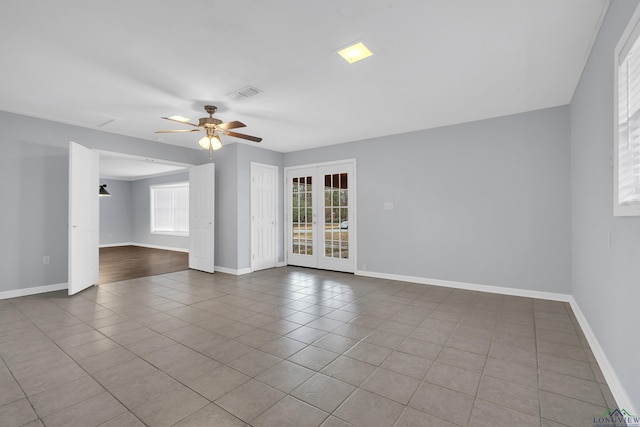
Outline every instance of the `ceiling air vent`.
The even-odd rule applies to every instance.
[[[254,87],[250,86],[246,86],[236,91],[228,93],[227,96],[235,100],[240,100],[248,98],[257,95],[261,93],[261,91]]]

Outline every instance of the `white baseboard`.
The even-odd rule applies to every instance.
[[[124,243],[111,244],[99,245],[100,248],[114,247],[123,246],[135,246],[148,248],[155,249],[166,250],[180,252],[188,253],[189,251],[188,249],[173,247],[142,243],[126,242]]]
[[[276,265],[276,267],[283,267],[287,265],[286,262],[277,262]]]
[[[251,268],[237,269],[233,269],[219,266],[215,266],[214,269],[219,272],[238,276],[251,273]]]
[[[3,299],[15,298],[25,296],[61,290],[68,289],[68,283],[60,283],[58,284],[46,285],[27,288],[16,289],[7,291],[0,292],[0,300]]]
[[[137,246],[137,245],[131,242],[124,242],[122,243],[99,244],[99,248],[120,247],[118,246]]]
[[[637,409],[622,385],[619,378],[589,324],[587,320],[573,296],[570,296],[569,302],[586,338],[611,391],[620,409],[624,408],[632,414],[638,414]]]
[[[504,287],[443,280],[393,274],[356,270],[355,275],[414,283],[477,291],[515,296],[527,297],[566,302],[570,302],[571,296],[567,294],[555,293]]]

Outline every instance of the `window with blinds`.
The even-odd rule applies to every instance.
[[[189,183],[177,183],[168,185],[156,186],[150,186],[151,200],[151,233],[160,234],[187,236],[189,235]]]
[[[617,126],[614,147],[614,178],[615,186],[614,215],[619,216],[633,216],[640,215],[640,36],[640,30],[639,21],[636,13],[623,37],[619,43],[616,52],[617,80],[617,100],[616,105]]]

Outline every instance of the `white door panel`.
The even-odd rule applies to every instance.
[[[313,207],[318,203],[314,183],[316,168],[300,168],[287,171],[287,192],[288,196],[287,209],[287,231],[288,264],[300,266],[317,268],[317,214]]]
[[[277,260],[277,243],[276,239],[277,215],[277,178],[278,168],[273,166],[251,163],[251,208],[252,224],[252,271],[275,267]]]
[[[191,167],[189,171],[189,268],[214,273],[214,220],[215,168],[213,163]]]
[[[322,190],[318,223],[323,225],[319,235],[318,268],[338,271],[355,272],[354,252],[355,242],[354,234],[355,224],[355,215],[353,215],[354,173],[353,163],[318,167],[317,173],[319,182],[319,186]]]
[[[69,221],[68,276],[68,294],[73,295],[98,282],[99,272],[99,201],[98,197],[99,185],[99,154],[74,142],[70,142],[69,151]]]

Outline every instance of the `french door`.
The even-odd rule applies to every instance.
[[[345,161],[345,162],[288,168],[286,173],[287,191],[287,263],[293,265],[347,272],[355,272],[355,161]]]

